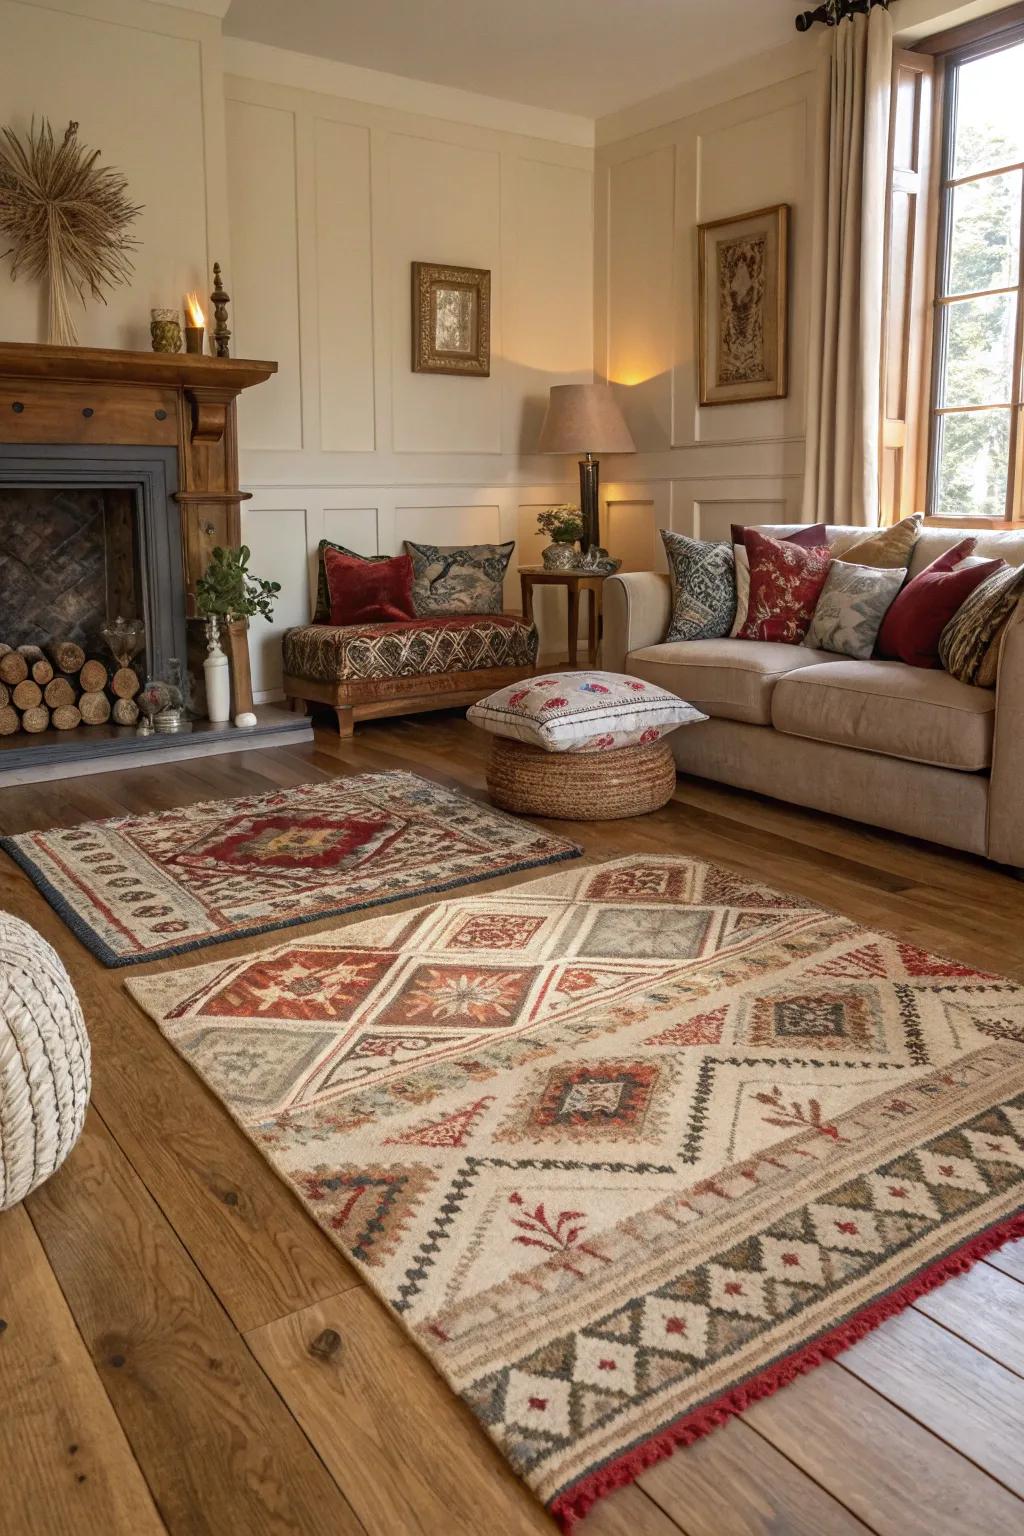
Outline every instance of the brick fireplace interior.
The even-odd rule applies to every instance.
[[[141,618],[140,573],[136,536],[134,496],[125,488],[87,490],[0,488],[0,610],[3,641],[15,647],[25,644],[44,645],[59,637],[75,641],[93,655],[105,650],[102,629],[112,615],[121,614],[127,619]]]

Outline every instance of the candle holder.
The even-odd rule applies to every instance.
[[[151,318],[150,331],[153,352],[174,353],[180,352],[182,341],[180,315],[178,311],[170,308],[155,308],[150,310]]]
[[[205,345],[205,326],[195,326],[185,325],[184,332],[186,353],[193,354],[203,354]]]

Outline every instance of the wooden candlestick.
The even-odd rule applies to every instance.
[[[213,308],[215,322],[213,333],[215,356],[225,358],[229,357],[229,341],[232,333],[227,326],[229,295],[224,289],[221,278],[221,270],[219,262],[213,264],[213,290],[209,297]]]

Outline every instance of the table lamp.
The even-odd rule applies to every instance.
[[[581,514],[584,530],[580,543],[585,554],[591,546],[600,547],[599,508],[599,463],[594,453],[628,453],[636,451],[635,444],[610,386],[603,384],[568,384],[551,387],[548,407],[540,433],[539,451],[548,454],[582,453],[584,457],[579,461]]]

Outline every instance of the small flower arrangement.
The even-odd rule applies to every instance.
[[[560,504],[537,515],[538,536],[546,536],[553,542],[559,544],[573,544],[583,536],[584,526],[578,507],[572,504]]]

